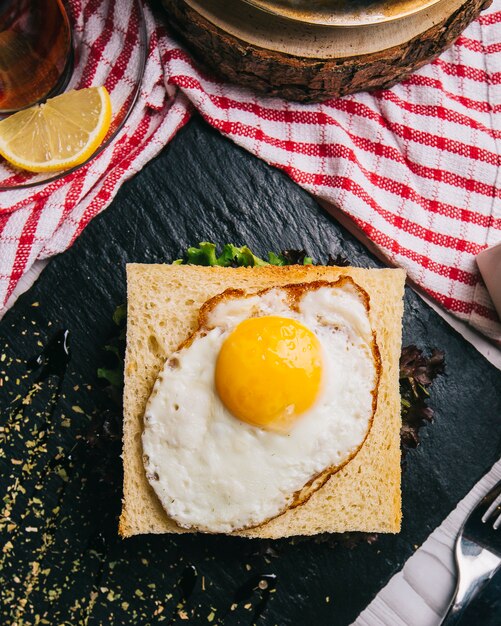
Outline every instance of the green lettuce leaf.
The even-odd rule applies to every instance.
[[[295,264],[302,264],[304,265],[313,264],[311,257],[308,257],[304,251],[286,250],[279,254],[273,252],[269,252],[267,261],[257,256],[246,246],[238,247],[232,244],[225,244],[220,255],[218,257],[216,244],[209,242],[200,242],[199,247],[189,247],[186,252],[183,258],[174,261],[174,264],[187,264],[207,266],[238,267],[257,267],[270,265],[281,266]]]

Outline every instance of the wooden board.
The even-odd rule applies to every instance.
[[[394,21],[357,27],[333,27],[290,20],[264,12],[239,0],[163,0],[169,24],[201,65],[227,80],[264,94],[305,102],[318,101],[363,90],[388,87],[403,79],[410,73],[436,57],[453,42],[473,19],[490,4],[491,0],[443,0],[417,13]]]

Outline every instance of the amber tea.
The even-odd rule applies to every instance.
[[[16,111],[34,104],[45,98],[55,94],[63,89],[71,73],[72,57],[71,32],[67,14],[61,0],[0,0],[0,112]]]

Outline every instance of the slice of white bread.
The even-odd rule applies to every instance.
[[[143,413],[156,377],[165,360],[197,327],[199,308],[205,301],[229,288],[237,288],[252,292],[269,287],[320,280],[333,281],[347,274],[370,295],[370,322],[376,334],[382,365],[377,408],[369,435],[357,455],[333,476],[303,504],[258,527],[234,533],[246,537],[275,538],[331,532],[359,531],[372,532],[396,532],[400,530],[401,514],[399,357],[401,349],[401,327],[405,271],[396,269],[372,269],[307,266],[240,268],[205,267],[185,265],[154,265],[128,264],[127,270],[128,309],[127,316],[127,344],[125,368],[123,456],[124,474],[124,490],[119,532],[123,537],[146,533],[183,533],[188,531],[179,527],[166,514],[146,478],[142,458],[141,438]]]

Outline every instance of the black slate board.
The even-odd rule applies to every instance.
[[[51,262],[33,288],[17,302],[0,324],[0,405],[3,427],[0,431],[0,461],[3,516],[0,522],[3,550],[0,556],[1,623],[36,624],[183,624],[187,616],[192,623],[257,624],[349,624],[500,455],[501,375],[410,290],[406,290],[403,345],[414,343],[428,351],[435,346],[445,351],[447,370],[432,386],[431,402],[436,412],[435,423],[423,429],[421,446],[408,454],[403,480],[403,532],[349,549],[327,538],[269,541],[207,536],[144,536],[122,541],[116,535],[121,493],[120,445],[115,432],[119,416],[97,380],[96,369],[103,364],[103,347],[113,330],[112,313],[125,299],[125,262],[168,262],[180,256],[185,247],[203,240],[247,244],[259,254],[284,248],[305,248],[319,261],[325,262],[329,253],[345,255],[353,265],[376,267],[378,262],[287,177],[246,153],[196,119],[140,174],[124,185],[109,209],[93,221],[69,251]],[[485,624],[499,623],[499,583],[494,583],[498,593],[491,593],[474,615]],[[62,347],[53,343],[60,329],[69,329],[70,361],[55,360]],[[52,352],[44,368],[27,362],[50,343]],[[268,575],[268,591],[253,590],[261,575]]]

